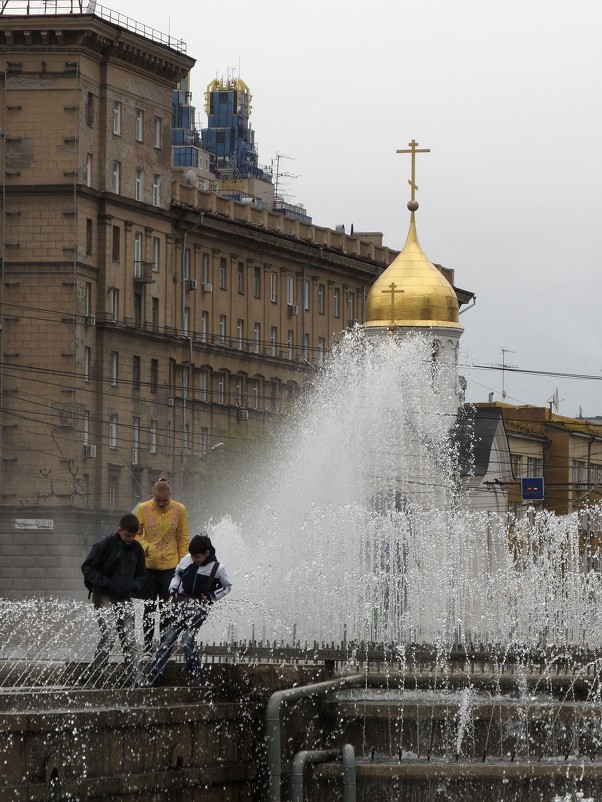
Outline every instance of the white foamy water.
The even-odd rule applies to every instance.
[[[446,648],[457,640],[516,648],[535,648],[546,644],[599,646],[602,630],[601,582],[598,573],[580,574],[577,516],[558,518],[543,511],[508,530],[506,519],[467,510],[458,481],[456,450],[452,444],[455,428],[453,366],[432,364],[430,341],[423,339],[366,338],[358,330],[345,337],[324,370],[316,374],[313,390],[299,403],[286,433],[274,446],[270,462],[241,488],[247,511],[237,520],[224,519],[210,528],[219,555],[235,578],[235,590],[204,627],[204,638],[212,627],[217,640],[226,627],[234,638],[309,642],[362,640],[391,643],[429,642]]]

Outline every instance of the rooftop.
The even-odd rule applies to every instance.
[[[103,20],[155,42],[162,44],[179,52],[186,53],[186,43],[169,35],[161,32],[135,20],[98,4],[93,0],[38,0],[0,0],[0,16],[92,16]]]

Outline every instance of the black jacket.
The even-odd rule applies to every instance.
[[[115,600],[122,600],[141,590],[146,580],[145,558],[143,548],[137,540],[128,545],[121,541],[118,532],[94,544],[90,552],[81,567],[85,580],[97,591]]]

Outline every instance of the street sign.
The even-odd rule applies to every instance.
[[[521,478],[521,495],[523,501],[532,500],[544,500],[544,479],[540,477],[535,477],[531,478]]]

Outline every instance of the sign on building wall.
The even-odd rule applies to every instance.
[[[530,500],[544,500],[544,479],[541,477],[535,477],[531,478],[521,478],[521,495],[523,501]]]
[[[53,519],[15,519],[15,529],[20,530],[53,530]]]

